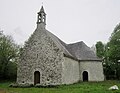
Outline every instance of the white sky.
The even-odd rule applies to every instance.
[[[37,16],[37,12],[39,12],[43,1],[43,4],[44,8],[47,15],[47,23],[46,28],[51,32],[61,39],[63,41],[67,43],[72,43],[80,41],[84,41],[88,46],[92,46],[94,44],[98,41],[107,42],[114,28],[120,21],[120,0],[0,0],[0,29],[4,30],[4,34],[12,35],[15,41],[20,44],[27,40],[30,35],[32,34],[36,27]]]

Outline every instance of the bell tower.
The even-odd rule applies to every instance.
[[[37,23],[38,24],[44,23],[42,24],[46,25],[46,13],[44,11],[43,5],[40,10],[40,12],[38,12]]]

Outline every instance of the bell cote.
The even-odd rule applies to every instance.
[[[37,23],[38,24],[44,23],[42,24],[46,25],[46,13],[44,11],[43,5],[40,10],[40,12],[38,12]]]

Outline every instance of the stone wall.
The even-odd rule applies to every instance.
[[[71,84],[75,83],[79,81],[79,62],[70,58],[66,57],[64,57],[64,62],[62,64],[62,84]]]
[[[83,72],[86,71],[88,72],[88,81],[104,81],[103,69],[102,62],[90,61],[80,61],[80,80],[83,81]]]
[[[61,74],[62,70],[63,54],[62,50],[59,49],[50,37],[46,34],[46,30],[42,27],[38,27],[31,37],[29,39],[27,43],[26,43],[21,55],[20,60],[18,64],[17,77],[17,82],[20,83],[30,83],[34,84],[34,73],[35,71],[39,71],[40,73],[40,83],[41,85],[48,84],[61,84],[62,80],[61,81],[62,76]]]

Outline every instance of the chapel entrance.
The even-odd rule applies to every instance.
[[[83,73],[83,81],[88,81],[88,73],[89,72],[85,71]]]
[[[41,83],[40,82],[40,72],[39,71],[35,71],[34,74],[34,85]]]

